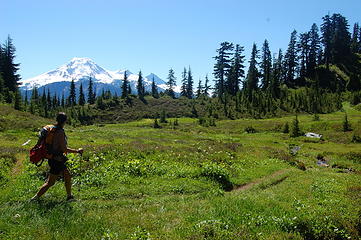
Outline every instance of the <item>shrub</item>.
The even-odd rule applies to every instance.
[[[160,128],[162,127],[158,124],[158,120],[156,119],[154,119],[153,128]]]
[[[256,129],[251,126],[248,126],[243,130],[247,133],[256,133],[257,132]]]
[[[230,180],[229,178],[229,174],[227,170],[221,166],[216,164],[206,164],[202,166],[200,176],[205,177],[211,180],[218,182],[224,190],[229,191],[233,189],[233,185]]]
[[[345,112],[343,123],[343,131],[345,132],[353,130],[351,128],[351,126],[348,120],[347,114]]]
[[[299,123],[297,115],[296,116],[292,123],[292,126],[290,134],[291,137],[297,137],[302,135],[302,133],[299,126]]]
[[[361,137],[358,135],[357,135],[354,133],[352,137],[352,140],[350,140],[354,143],[361,143]]]
[[[283,133],[289,133],[289,124],[290,123],[286,122],[283,127],[282,130]]]
[[[160,115],[160,123],[167,123],[166,117],[166,113],[165,110],[162,110],[161,114]]]
[[[319,121],[320,119],[320,118],[318,114],[314,114],[313,117],[313,121]]]

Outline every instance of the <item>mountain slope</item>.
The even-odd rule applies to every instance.
[[[99,94],[103,91],[109,90],[114,94],[120,95],[122,82],[126,73],[129,82],[133,93],[137,93],[136,87],[139,76],[128,70],[109,71],[96,64],[94,61],[89,58],[74,58],[68,63],[63,65],[58,68],[29,79],[27,79],[21,82],[20,88],[22,92],[30,91],[36,86],[41,94],[45,90],[49,90],[51,94],[68,96],[70,83],[73,79],[76,85],[78,89],[81,83],[83,87],[86,90],[88,86],[90,77],[93,80],[96,93]],[[143,80],[146,91],[151,91],[151,86],[153,79],[160,92],[165,91],[166,87],[166,82],[153,73],[143,78]],[[173,89],[177,92],[179,92],[179,87],[177,86]]]

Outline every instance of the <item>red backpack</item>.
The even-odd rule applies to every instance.
[[[57,126],[51,125],[46,125],[48,126],[43,127],[41,131],[40,130],[39,138],[37,143],[30,151],[30,161],[34,164],[39,167],[43,162],[46,159],[51,159],[53,156],[51,152],[52,150],[52,144],[53,142],[54,134],[58,128]]]

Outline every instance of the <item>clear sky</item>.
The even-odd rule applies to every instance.
[[[20,73],[23,79],[33,77],[67,63],[72,57],[89,57],[101,66],[109,70],[128,69],[133,72],[141,71],[147,75],[152,72],[165,79],[170,68],[175,69],[178,83],[183,67],[190,65],[196,81],[207,74],[212,78],[214,58],[220,42],[227,41],[240,44],[245,47],[245,55],[249,57],[253,41],[260,47],[264,39],[268,39],[272,52],[276,52],[278,48],[286,49],[292,29],[300,32],[308,31],[314,22],[320,25],[322,16],[328,13],[340,13],[348,19],[351,26],[356,22],[361,22],[361,0],[305,0],[301,1],[283,0],[246,0],[134,0],[130,1],[116,0],[0,0],[0,39],[3,44],[8,34],[13,38],[17,51],[16,61],[21,63]]]

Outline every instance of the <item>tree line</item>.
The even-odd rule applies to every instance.
[[[361,98],[361,71],[359,59],[361,58],[361,29],[358,23],[354,24],[352,34],[349,30],[348,20],[340,14],[324,15],[320,28],[314,22],[309,31],[300,33],[295,30],[291,33],[290,40],[285,53],[280,48],[277,53],[272,54],[270,50],[270,43],[265,39],[260,50],[254,42],[251,53],[247,70],[245,66],[244,46],[228,42],[222,42],[216,52],[213,74],[214,84],[212,88],[207,74],[203,84],[200,78],[196,87],[190,65],[184,68],[181,74],[181,81],[180,92],[176,93],[174,89],[176,85],[176,75],[173,69],[169,70],[167,80],[167,88],[164,92],[160,92],[153,78],[150,92],[145,91],[144,80],[140,70],[136,87],[139,99],[145,102],[145,96],[149,95],[155,98],[165,96],[187,98],[193,101],[198,99],[208,104],[203,104],[209,117],[221,115],[228,118],[247,116],[258,118],[276,115],[281,112],[307,112],[318,113],[335,111],[341,108],[341,103],[344,99],[344,92],[351,92],[349,100],[354,104],[359,103]],[[90,108],[93,104],[96,108],[107,109],[105,102],[111,99],[113,105],[117,105],[121,99],[128,101],[132,91],[126,70],[121,86],[121,96],[112,95],[110,91],[104,91],[97,97],[93,80],[89,79],[88,90],[83,89],[82,83],[76,90],[74,80],[70,84],[69,96],[51,96],[49,89],[39,93],[37,88],[33,88],[31,96],[21,97],[18,88],[20,77],[18,73],[19,64],[14,62],[15,56],[15,48],[9,35],[4,44],[0,44],[0,101],[13,104],[16,109],[28,111],[46,117],[60,109],[73,109],[82,123],[88,121]],[[196,112],[196,107],[193,103],[192,112]]]

